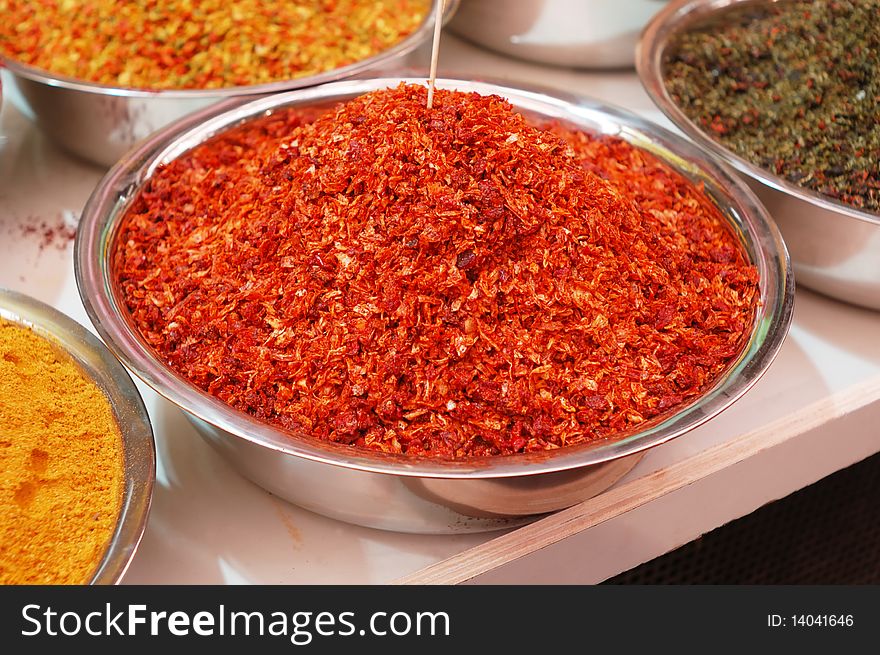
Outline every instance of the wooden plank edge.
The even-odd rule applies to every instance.
[[[880,375],[809,405],[793,413],[722,444],[717,445],[672,465],[618,486],[590,499],[395,580],[392,584],[414,585],[429,584],[458,584],[616,517],[716,473],[728,467],[868,405],[880,398]]]

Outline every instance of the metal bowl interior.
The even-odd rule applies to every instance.
[[[151,387],[203,423],[275,453],[360,471],[423,478],[482,479],[519,477],[582,468],[635,454],[692,430],[729,406],[757,381],[778,352],[791,322],[793,291],[789,259],[782,238],[753,194],[728,168],[709,159],[689,143],[629,113],[580,97],[511,88],[496,83],[438,79],[439,88],[504,96],[520,111],[533,117],[566,121],[589,131],[616,135],[651,152],[704,188],[723,213],[760,275],[760,301],[747,345],[720,380],[694,402],[618,438],[548,452],[454,461],[387,455],[314,440],[305,435],[290,434],[235,410],[187,382],[158,360],[129,321],[112,275],[110,256],[119,222],[130,201],[157,168],[225,129],[284,107],[326,105],[402,82],[424,83],[423,79],[394,78],[350,81],[287,93],[243,104],[232,101],[188,117],[155,135],[130,154],[105,176],[84,208],[75,245],[75,266],[78,288],[90,318],[115,354]]]
[[[435,17],[442,0],[432,0],[432,8],[419,28],[399,43],[373,56],[348,65],[319,74],[259,85],[237,86],[215,89],[190,89],[150,90],[109,86],[63,76],[22,64],[0,55],[0,68],[5,67],[10,89],[10,97],[21,110],[35,121],[44,133],[70,153],[104,167],[110,167],[133,145],[153,132],[189,113],[231,97],[257,97],[264,94],[314,86],[400,65],[406,56],[430,38]],[[460,0],[446,0],[443,21],[449,21],[458,7]]]
[[[150,508],[156,461],[154,439],[148,415],[139,393],[124,367],[94,335],[72,319],[51,307],[23,294],[0,289],[0,317],[28,328],[58,345],[70,355],[86,374],[105,394],[110,404],[122,436],[124,477],[123,496],[115,530],[102,558],[90,579],[89,584],[116,584],[127,570],[142,538]]]
[[[773,0],[675,0],[656,15],[643,31],[637,50],[636,67],[643,86],[655,104],[672,123],[707,153],[731,165],[747,179],[764,203],[772,208],[774,217],[782,226],[783,234],[791,247],[796,276],[811,287],[844,300],[880,309],[880,215],[856,208],[797,185],[742,158],[711,137],[689,118],[670,96],[664,82],[664,65],[667,49],[677,36],[703,21],[714,19],[727,10],[746,4],[766,4]]]

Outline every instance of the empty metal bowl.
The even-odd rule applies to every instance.
[[[360,75],[400,63],[402,58],[431,37],[435,15],[442,0],[432,0],[432,9],[420,27],[400,43],[374,56],[346,66],[316,75],[259,85],[200,90],[196,89],[154,91],[107,86],[53,74],[0,56],[0,68],[6,66],[11,95],[24,113],[33,119],[50,138],[71,153],[104,167],[111,166],[138,141],[165,125],[195,110],[232,97],[261,95],[311,86]],[[456,10],[459,0],[446,0],[444,20],[449,20]]]
[[[880,309],[880,215],[858,209],[798,186],[771,172],[747,161],[716,141],[685,115],[668,94],[664,83],[663,70],[666,50],[675,37],[692,26],[743,3],[765,4],[773,0],[678,0],[656,15],[644,31],[639,46],[637,69],[644,87],[656,105],[680,130],[711,156],[719,158],[736,168],[765,205],[780,228],[790,251],[798,283],[835,298],[874,309]]]
[[[155,445],[148,415],[137,388],[123,366],[93,334],[75,321],[51,307],[26,295],[0,288],[0,318],[27,328],[61,347],[81,368],[84,373],[107,397],[122,437],[124,483],[122,500],[115,530],[100,562],[91,577],[89,584],[115,584],[120,580],[130,564],[144,532],[150,507],[156,464]]]
[[[786,247],[763,207],[732,171],[710,159],[691,144],[630,113],[582,97],[506,87],[499,84],[458,80],[438,80],[439,88],[504,96],[520,111],[535,118],[564,120],[588,131],[615,135],[650,151],[697,184],[702,183],[729,223],[760,275],[760,299],[747,345],[722,377],[697,400],[615,439],[539,453],[455,461],[388,455],[291,434],[234,409],[186,381],[158,358],[132,325],[113,276],[111,256],[121,217],[155,169],[224,130],[284,107],[324,106],[398,84],[401,79],[373,79],[342,82],[281,94],[244,104],[235,101],[188,116],[145,141],[103,178],[84,208],[75,245],[76,281],[87,312],[110,348],[145,382],[182,409],[204,437],[244,475],[275,494],[315,512],[357,524],[406,532],[440,533],[497,529],[532,519],[541,514],[575,504],[608,487],[631,468],[644,450],[683,434],[715,416],[742,395],[769,366],[784,339],[791,319],[793,290]]]
[[[474,43],[499,52],[526,60],[553,65],[599,69],[633,67],[636,44],[642,28],[666,0],[589,0],[516,0],[464,0],[448,28],[458,35]]]

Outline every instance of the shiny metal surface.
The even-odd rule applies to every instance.
[[[709,154],[719,158],[736,168],[765,205],[780,229],[790,251],[794,270],[798,283],[835,298],[873,309],[880,309],[880,215],[863,211],[797,186],[780,177],[745,160],[714,140],[684,114],[667,93],[663,80],[664,53],[669,42],[692,23],[744,2],[760,4],[769,0],[677,0],[655,16],[645,29],[638,48],[637,69],[644,87],[657,106],[677,127]]]
[[[116,584],[126,571],[143,535],[150,507],[156,465],[155,446],[149,418],[139,393],[124,367],[94,335],[69,317],[29,296],[0,288],[0,317],[31,329],[38,334],[61,346],[82,368],[85,373],[107,396],[122,436],[124,463],[124,484],[122,504],[115,531],[102,559],[90,580],[90,584]]]
[[[186,411],[203,435],[249,478],[292,502],[333,517],[373,527],[416,532],[448,532],[497,528],[579,502],[612,483],[632,464],[615,462],[692,430],[730,405],[762,375],[777,353],[791,322],[793,291],[788,256],[779,233],[754,195],[728,168],[713,161],[689,143],[625,111],[578,96],[512,88],[493,83],[438,79],[438,87],[504,96],[522,112],[540,118],[565,120],[592,131],[614,134],[655,153],[695,182],[702,182],[741,239],[760,276],[761,302],[747,347],[722,378],[698,400],[617,439],[541,453],[457,461],[420,459],[363,451],[287,433],[237,411],[185,381],[156,358],[129,323],[111,272],[109,256],[122,212],[155,169],[226,128],[282,107],[327,104],[400,83],[400,78],[341,82],[287,93],[243,104],[234,100],[187,117],[149,138],[105,175],[84,208],[75,245],[75,273],[81,297],[91,319],[113,352],[152,388]],[[611,462],[604,472],[596,466]]]
[[[515,0],[463,0],[459,10],[449,26],[450,30],[472,42],[490,49],[519,58],[554,65],[589,68],[620,68],[633,66],[635,47],[642,28],[666,0],[589,0]]]
[[[52,74],[0,56],[0,68],[6,67],[21,111],[33,119],[48,136],[71,153],[105,167],[110,167],[133,145],[153,132],[190,112],[232,97],[261,95],[311,86],[361,75],[385,67],[396,65],[408,54],[431,37],[435,14],[442,0],[433,0],[432,10],[418,29],[394,47],[362,61],[317,75],[266,84],[206,90],[174,90],[150,91],[106,86]],[[446,0],[444,21],[448,21],[456,11],[460,0]]]
[[[187,416],[202,437],[245,477],[274,494],[306,509],[345,522],[400,532],[435,534],[487,531],[515,527],[531,521],[548,512],[575,504],[604,490],[632,469],[642,457],[641,453],[599,464],[569,471],[503,478],[481,478],[477,472],[472,477],[455,479],[377,473],[346,466],[333,466],[294,456],[286,456],[256,440],[237,438],[232,434],[187,412]]]

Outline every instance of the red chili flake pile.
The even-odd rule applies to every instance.
[[[586,134],[557,124],[545,130],[530,124],[502,98],[440,90],[429,112],[423,86],[402,86],[361,96],[315,117],[288,110],[238,127],[205,143],[156,172],[125,215],[114,250],[117,281],[136,327],[169,367],[233,407],[296,433],[378,451],[450,458],[499,455],[552,449],[616,435],[699,396],[744,348],[758,300],[757,274],[717,209],[701,191],[650,154],[616,138]]]

